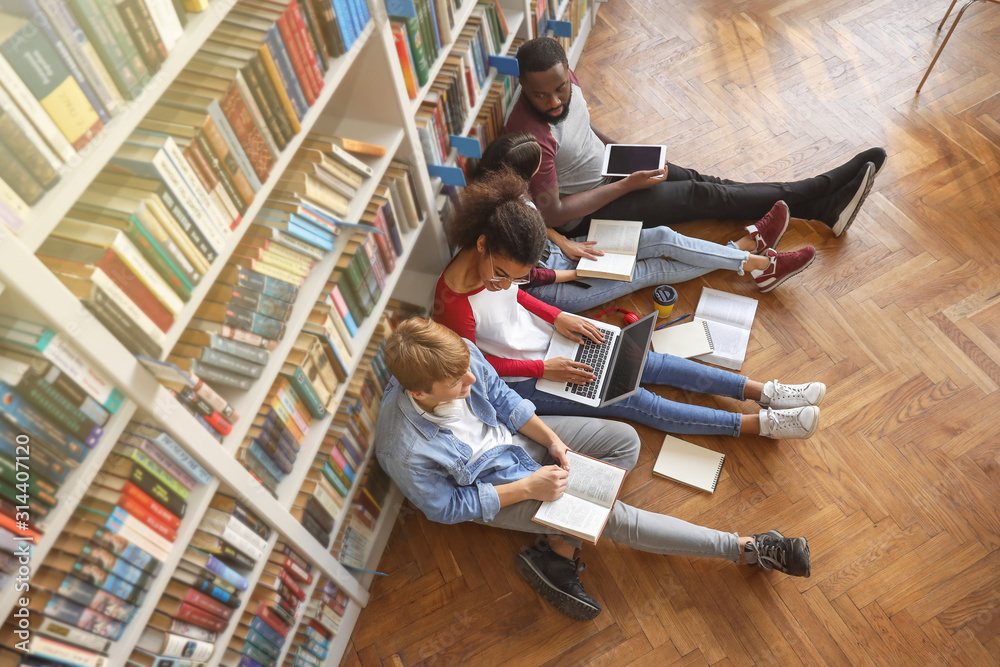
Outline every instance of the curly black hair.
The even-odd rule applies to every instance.
[[[539,261],[546,242],[546,226],[540,213],[525,198],[525,181],[507,166],[489,174],[465,187],[456,219],[457,223],[450,231],[450,242],[461,249],[475,246],[480,236],[485,237],[485,250],[519,264],[533,266]]]

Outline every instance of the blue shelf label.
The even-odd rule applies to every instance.
[[[478,139],[456,135],[450,135],[450,142],[453,147],[457,149],[458,153],[464,157],[477,159],[482,157],[481,145]]]
[[[570,21],[556,20],[548,20],[547,25],[547,30],[552,30],[554,37],[565,37],[569,38],[572,37],[572,25]]]
[[[416,18],[417,14],[414,0],[385,0],[385,5],[389,16],[409,18]]]
[[[497,70],[498,74],[503,74],[511,76],[519,76],[519,69],[517,60],[515,57],[491,55],[488,58],[489,65]]]
[[[465,175],[460,168],[440,165],[428,165],[428,173],[433,177],[437,177],[441,178],[442,182],[447,185],[462,186],[466,185]]]

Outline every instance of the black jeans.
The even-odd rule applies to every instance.
[[[856,176],[860,167],[849,162],[826,173],[807,179],[790,182],[742,183],[707,175],[669,163],[667,179],[649,188],[628,193],[593,212],[577,226],[571,229],[572,236],[587,235],[590,218],[604,219],[641,220],[644,227],[668,226],[693,220],[706,219],[732,219],[757,220],[767,213],[777,200],[784,200],[789,207],[791,216],[806,219],[818,218],[830,212],[830,196]]]

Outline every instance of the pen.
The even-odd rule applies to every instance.
[[[657,326],[655,330],[659,330],[664,328],[670,325],[674,324],[691,316],[691,314],[686,314],[662,325]]]

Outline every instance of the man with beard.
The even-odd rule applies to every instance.
[[[617,143],[591,123],[585,98],[561,45],[555,39],[543,37],[525,42],[517,52],[521,85],[518,97],[511,106],[505,125],[505,132],[531,132],[543,149],[540,167],[530,181],[531,194],[548,225],[572,237],[586,236],[590,217],[642,221],[647,228],[698,219],[759,219],[779,200],[786,201],[792,217],[821,220],[839,237],[849,228],[887,157],[882,148],[868,149],[837,168],[812,178],[786,183],[740,183],[707,175],[669,163],[665,169],[636,172],[625,178],[610,182],[601,176],[605,144]],[[581,255],[592,256],[593,248],[581,245]]]

